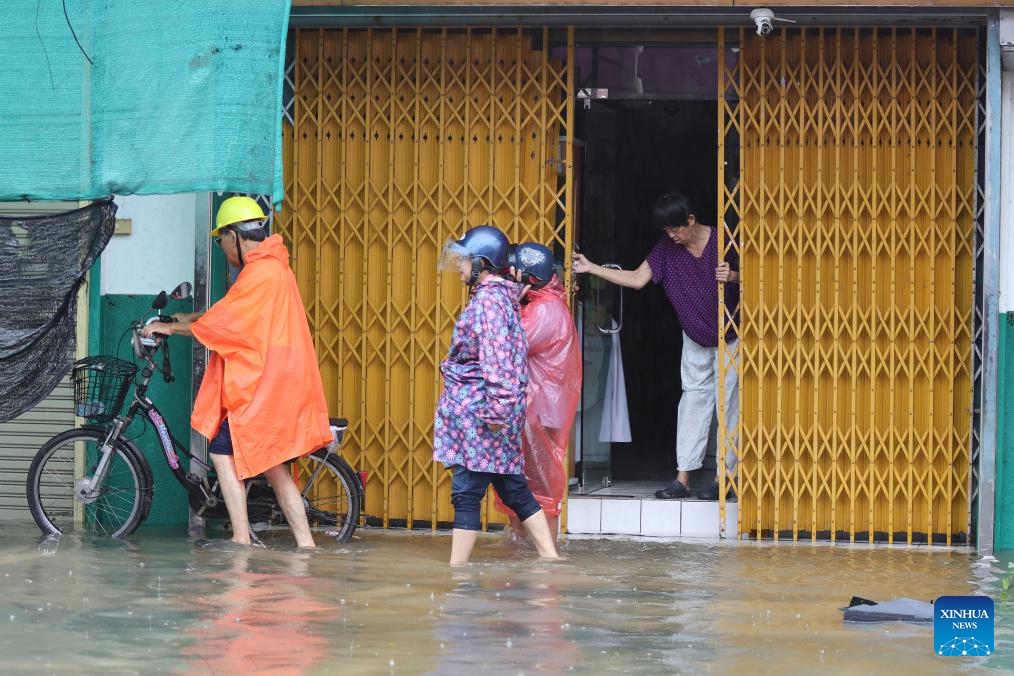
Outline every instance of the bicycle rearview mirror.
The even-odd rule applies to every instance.
[[[170,294],[173,299],[177,300],[181,300],[189,298],[192,292],[192,284],[188,282],[181,282]]]
[[[165,291],[160,291],[151,305],[152,309],[159,310],[166,307],[167,303],[168,297]]]

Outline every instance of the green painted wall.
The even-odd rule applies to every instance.
[[[994,551],[1014,550],[1014,428],[1014,345],[1014,312],[1005,314],[999,323],[998,356],[998,385],[997,389],[998,405],[996,469],[997,469],[995,501]]]
[[[136,418],[128,433],[142,450],[152,467],[155,487],[151,513],[142,528],[153,526],[187,526],[189,519],[188,495],[171,474],[152,426]],[[174,436],[186,445],[189,441],[192,388],[191,339],[175,336],[170,338],[170,355],[175,381],[168,385],[158,372],[152,377],[148,395],[158,406]],[[154,296],[116,295],[103,295],[100,304],[100,353],[117,355],[125,359],[132,359],[128,330],[132,320],[140,318],[148,312]],[[191,300],[177,301],[171,299],[163,313],[190,312],[193,305]]]

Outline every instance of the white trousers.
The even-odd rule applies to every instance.
[[[718,383],[719,349],[700,347],[683,332],[683,344],[681,360],[682,395],[678,407],[676,450],[678,471],[692,471],[701,468],[705,456],[712,420],[717,414],[716,407]],[[726,455],[726,466],[731,471],[735,468],[737,460],[733,450],[739,414],[738,379],[738,369],[736,363],[737,340],[727,342],[728,351],[725,384],[725,407],[728,432],[732,435],[733,443]]]

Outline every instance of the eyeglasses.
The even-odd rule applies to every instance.
[[[217,245],[222,246],[222,237],[227,233],[231,232],[231,229],[224,229],[221,233],[213,238]]]

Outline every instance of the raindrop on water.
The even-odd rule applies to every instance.
[[[507,639],[506,643],[506,647],[511,648],[513,644],[511,639]]]

